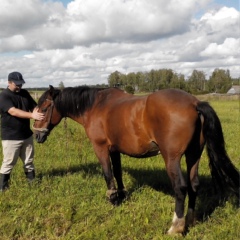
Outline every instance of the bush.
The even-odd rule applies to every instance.
[[[134,94],[134,88],[130,85],[127,85],[127,87],[126,85],[124,89],[127,93]]]

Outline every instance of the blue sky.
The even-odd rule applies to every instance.
[[[239,0],[217,0],[213,1],[220,5],[229,7],[233,7],[237,9],[238,10],[239,10],[240,4]],[[64,1],[62,2],[66,2],[66,3],[70,1]]]
[[[89,85],[107,82],[108,77],[112,72],[117,71],[127,74],[131,72],[148,71],[152,69],[171,68],[177,73],[184,75],[186,79],[190,76],[193,70],[199,70],[204,72],[208,78],[215,68],[228,69],[232,77],[239,77],[240,69],[239,65],[240,59],[239,54],[240,38],[239,21],[240,17],[239,6],[239,0],[150,0],[77,0],[73,1],[61,0],[17,0],[13,2],[8,0],[1,0],[0,17],[0,87],[5,87],[8,73],[12,71],[20,71],[26,80],[26,87],[47,86],[51,84],[56,87],[62,81],[65,86],[73,86],[85,84]]]

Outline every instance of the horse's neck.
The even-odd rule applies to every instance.
[[[82,125],[83,127],[85,125],[86,119],[85,121],[86,117],[85,115],[79,116],[73,116],[69,115],[69,116],[66,117],[69,118],[74,121]]]

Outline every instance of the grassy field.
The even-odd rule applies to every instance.
[[[0,239],[29,240],[51,239],[77,240],[106,239],[113,240],[182,239],[183,237],[170,237],[165,234],[171,223],[174,206],[173,192],[161,156],[144,159],[136,159],[123,156],[122,161],[124,182],[130,196],[121,206],[115,207],[109,204],[105,199],[106,186],[100,166],[93,152],[90,142],[86,137],[83,128],[68,118],[66,124],[63,120],[53,131],[46,142],[42,145],[35,143],[36,154],[35,163],[37,176],[34,184],[29,186],[26,182],[20,160],[12,172],[11,181],[11,189],[0,194]],[[197,223],[189,232],[184,239],[189,240],[235,240],[240,239],[240,213],[236,199],[230,198],[220,205],[212,188],[207,156],[204,151],[200,165],[200,180],[201,186],[197,203]],[[230,157],[239,170],[240,166],[240,104],[238,100],[232,101],[211,101],[211,105],[215,108],[221,120],[224,132],[227,150]]]

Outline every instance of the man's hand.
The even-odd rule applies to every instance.
[[[39,108],[36,107],[36,109],[35,107],[32,113],[32,119],[41,121],[42,120],[44,119],[44,115],[45,114],[41,113],[38,112]]]

